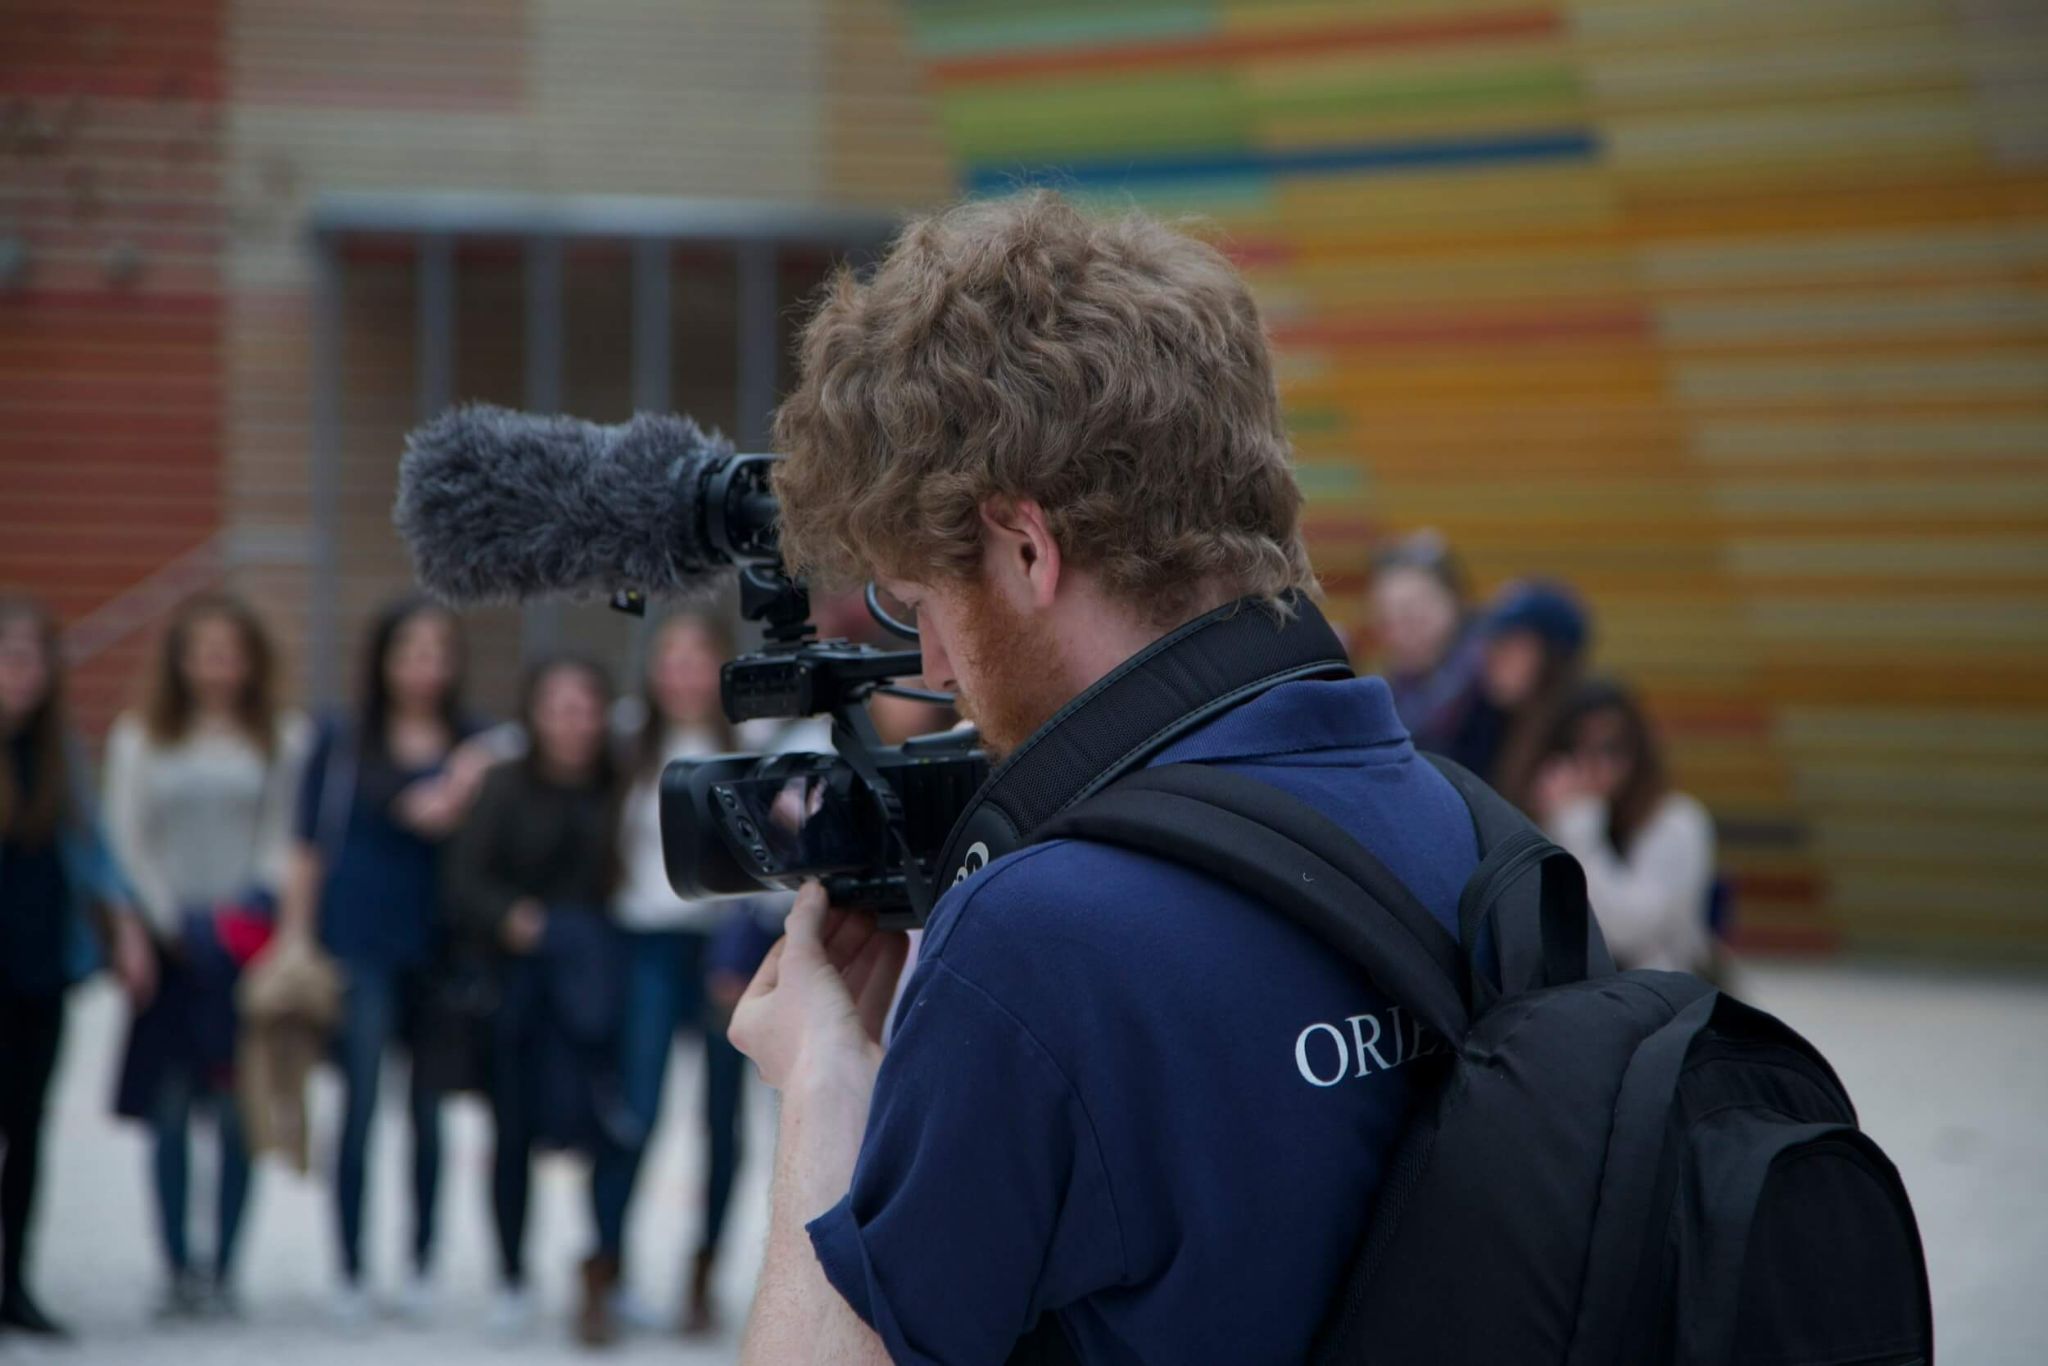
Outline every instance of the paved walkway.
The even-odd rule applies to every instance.
[[[323,1187],[272,1166],[260,1172],[244,1255],[244,1322],[164,1331],[150,1322],[147,1309],[158,1288],[139,1134],[105,1117],[121,1008],[103,988],[77,997],[60,1085],[41,1229],[40,1283],[49,1306],[76,1325],[82,1341],[67,1350],[41,1349],[0,1337],[0,1362],[78,1366],[160,1362],[172,1366],[325,1366],[329,1363],[544,1363],[586,1360],[566,1339],[572,1267],[588,1236],[582,1169],[562,1158],[543,1164],[529,1243],[545,1314],[528,1339],[506,1346],[483,1331],[491,1268],[486,1198],[488,1123],[477,1104],[457,1102],[450,1114],[440,1307],[427,1327],[382,1321],[353,1336],[338,1336],[324,1311],[334,1261]],[[1918,1206],[1932,1269],[1945,1366],[2038,1366],[2048,1354],[2048,1088],[2048,981],[1867,969],[1774,967],[1750,973],[1747,994],[1809,1034],[1837,1065],[1872,1131],[1900,1164]],[[682,1051],[630,1249],[646,1297],[673,1312],[681,1263],[696,1226],[697,1145],[674,1101],[697,1093],[696,1054]],[[733,1315],[740,1313],[759,1256],[769,1124],[766,1096],[756,1087],[748,1124],[753,1147],[738,1195],[722,1291]],[[388,1286],[403,1233],[402,1130],[388,1103],[376,1142],[372,1259]],[[684,1365],[731,1360],[734,1338],[704,1346],[654,1334],[629,1340],[610,1360]],[[332,1132],[337,1097],[324,1085],[315,1098],[322,1132]]]

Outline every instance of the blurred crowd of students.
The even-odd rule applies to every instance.
[[[637,695],[620,699],[599,663],[565,654],[530,667],[514,724],[487,726],[467,704],[461,622],[423,598],[389,604],[367,632],[355,708],[310,722],[281,702],[272,640],[252,608],[228,595],[186,603],[167,627],[136,707],[110,729],[99,803],[66,716],[55,622],[31,599],[0,597],[0,1115],[0,1330],[60,1332],[31,1294],[28,1270],[43,1121],[70,986],[104,963],[120,977],[134,1008],[115,1108],[147,1126],[164,1283],[157,1312],[169,1318],[235,1314],[235,1264],[256,1150],[278,1149],[305,1170],[311,1150],[328,1153],[339,1267],[332,1312],[351,1325],[373,1314],[363,1248],[370,1137],[386,1058],[408,1058],[411,1249],[392,1307],[419,1316],[431,1307],[445,1097],[464,1091],[486,1096],[496,1133],[489,1191],[500,1277],[491,1326],[516,1336],[534,1321],[524,1237],[535,1149],[574,1149],[590,1156],[591,1239],[574,1331],[593,1345],[653,1320],[625,1276],[627,1220],[678,1033],[702,1038],[704,1185],[699,1241],[683,1277],[682,1330],[701,1335],[718,1327],[712,1280],[740,1159],[745,1068],[723,1025],[774,933],[772,906],[685,902],[670,889],[662,857],[656,780],[668,760],[773,744],[772,736],[735,735],[719,708],[719,671],[732,646],[716,618],[677,615],[654,631]],[[1519,581],[1476,607],[1448,545],[1424,532],[1378,557],[1371,601],[1378,664],[1419,747],[1447,755],[1494,783],[1580,859],[1606,940],[1620,965],[1712,972],[1716,851],[1705,808],[1671,785],[1657,734],[1630,688],[1586,672],[1592,625],[1580,598],[1558,583]],[[309,1144],[302,1104],[305,1072],[326,1059],[343,1082],[339,1132]],[[189,1236],[190,1146],[201,1131],[220,1148],[204,1257]],[[898,739],[950,719],[929,712],[882,720]],[[824,622],[829,635],[858,629],[851,617]]]
[[[712,1279],[741,1153],[744,1066],[723,1025],[775,932],[768,904],[683,902],[669,887],[661,856],[656,778],[667,760],[774,741],[734,735],[720,710],[719,673],[730,644],[714,617],[677,615],[655,629],[638,695],[621,699],[600,663],[563,654],[530,667],[514,724],[487,726],[468,705],[460,620],[423,598],[391,603],[367,632],[356,707],[311,721],[282,703],[272,637],[247,603],[219,593],[188,601],[167,626],[136,706],[109,731],[99,801],[67,719],[56,623],[33,599],[0,597],[0,1131],[0,1331],[62,1333],[33,1296],[28,1276],[45,1109],[70,987],[102,965],[118,974],[133,1007],[114,1108],[150,1131],[152,1192],[165,1277],[156,1312],[167,1319],[234,1316],[237,1258],[256,1152],[276,1148],[305,1170],[311,1152],[326,1154],[339,1256],[332,1312],[346,1325],[372,1316],[363,1234],[371,1132],[386,1057],[409,1058],[410,1257],[390,1307],[417,1316],[431,1308],[445,1097],[463,1091],[487,1097],[495,1133],[490,1189],[500,1285],[490,1326],[517,1336],[535,1319],[524,1246],[532,1159],[539,1147],[587,1154],[593,1232],[574,1331],[593,1345],[655,1320],[625,1282],[626,1224],[677,1033],[696,1033],[704,1045],[704,1188],[698,1244],[683,1279],[681,1330],[702,1335],[719,1326]],[[303,1105],[306,1072],[331,1060],[343,1083],[339,1131],[309,1143]],[[216,1202],[200,1221],[188,1210],[193,1141],[218,1144]]]
[[[1473,605],[1453,549],[1437,533],[1423,531],[1390,547],[1375,560],[1371,605],[1380,663],[1401,716],[1420,748],[1447,756],[1480,775],[1521,807],[1585,869],[1591,904],[1617,965],[1712,974],[1717,970],[1716,927],[1725,919],[1725,895],[1716,878],[1715,830],[1703,804],[1671,785],[1662,742],[1635,692],[1623,682],[1588,672],[1593,623],[1581,598],[1564,584],[1539,580],[1511,582],[1485,605]]]

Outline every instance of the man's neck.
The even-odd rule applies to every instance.
[[[1105,595],[1091,580],[1079,588],[1064,621],[1056,624],[1073,695],[1078,695],[1143,649],[1181,625],[1242,596],[1238,586],[1212,579],[1195,595],[1188,610],[1171,621],[1162,622],[1143,613],[1133,604]]]

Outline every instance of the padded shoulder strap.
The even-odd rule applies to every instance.
[[[1468,1023],[1463,955],[1458,945],[1407,887],[1355,839],[1316,810],[1270,785],[1223,769],[1191,764],[1149,768],[1131,774],[1049,822],[1037,837],[1088,839],[1149,853],[1209,874],[1293,919],[1365,969],[1377,987],[1448,1041],[1462,1039]]]
[[[1472,773],[1444,757],[1426,756],[1464,799],[1472,818],[1481,859],[1460,900],[1460,936],[1468,948],[1480,944],[1483,926],[1491,926],[1499,983],[1490,982],[1474,963],[1467,991],[1475,1010],[1482,1010],[1496,998],[1610,973],[1614,968],[1589,905],[1583,870],[1569,853],[1551,842],[1524,814]]]

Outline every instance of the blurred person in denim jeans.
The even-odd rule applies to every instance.
[[[139,1004],[154,987],[154,962],[145,933],[100,834],[89,778],[66,716],[62,665],[55,623],[39,602],[0,592],[0,1331],[59,1338],[67,1335],[29,1292],[30,1238],[41,1169],[41,1143],[49,1090],[64,1028],[66,991],[101,963],[102,950],[93,933],[98,915],[123,984]]]
[[[295,851],[281,910],[287,933],[313,933],[340,967],[346,984],[335,1054],[344,1082],[344,1116],[336,1157],[334,1196],[343,1276],[332,1308],[345,1327],[368,1319],[362,1248],[367,1158],[384,1057],[397,1044],[416,1050],[436,972],[446,963],[439,876],[441,844],[459,823],[481,781],[486,758],[463,747],[476,728],[464,711],[461,629],[451,612],[423,598],[387,603],[368,633],[358,713],[330,718],[321,724],[298,796]],[[412,1317],[427,1311],[441,1156],[440,1100],[415,1061],[409,1081],[413,1208],[409,1276],[398,1307]]]
[[[206,594],[188,601],[171,619],[149,671],[147,702],[117,719],[109,737],[103,799],[113,852],[148,921],[158,957],[158,989],[132,1022],[115,1105],[120,1114],[148,1122],[153,1132],[153,1185],[169,1281],[159,1312],[169,1318],[236,1313],[231,1274],[252,1174],[233,1084],[236,1018],[233,992],[239,965],[265,934],[290,859],[292,810],[309,730],[302,717],[279,708],[273,640],[249,604],[227,594]],[[201,1112],[210,1112],[218,1133],[220,1156],[214,1236],[207,1268],[196,1266],[187,1230],[191,1128]]]
[[[717,1322],[709,1288],[740,1154],[740,1111],[745,1062],[724,1038],[730,1002],[722,1006],[707,994],[710,946],[723,927],[743,911],[730,901],[688,902],[677,896],[668,881],[659,822],[659,778],[664,765],[677,759],[708,756],[740,749],[721,708],[720,671],[732,651],[725,630],[708,615],[683,613],[664,622],[651,644],[643,686],[644,716],[635,748],[635,767],[619,820],[621,883],[613,908],[627,944],[626,1001],[620,1039],[622,1092],[644,1135],[653,1133],[674,1040],[679,1031],[699,1035],[705,1046],[704,1124],[707,1141],[703,1221],[689,1274],[681,1327],[690,1334],[709,1333]],[[645,1148],[613,1145],[598,1155],[591,1183],[598,1247],[585,1265],[585,1303],[578,1327],[586,1341],[603,1342],[616,1335],[621,1318],[637,1326],[651,1322],[651,1313],[623,1287],[626,1221]]]

